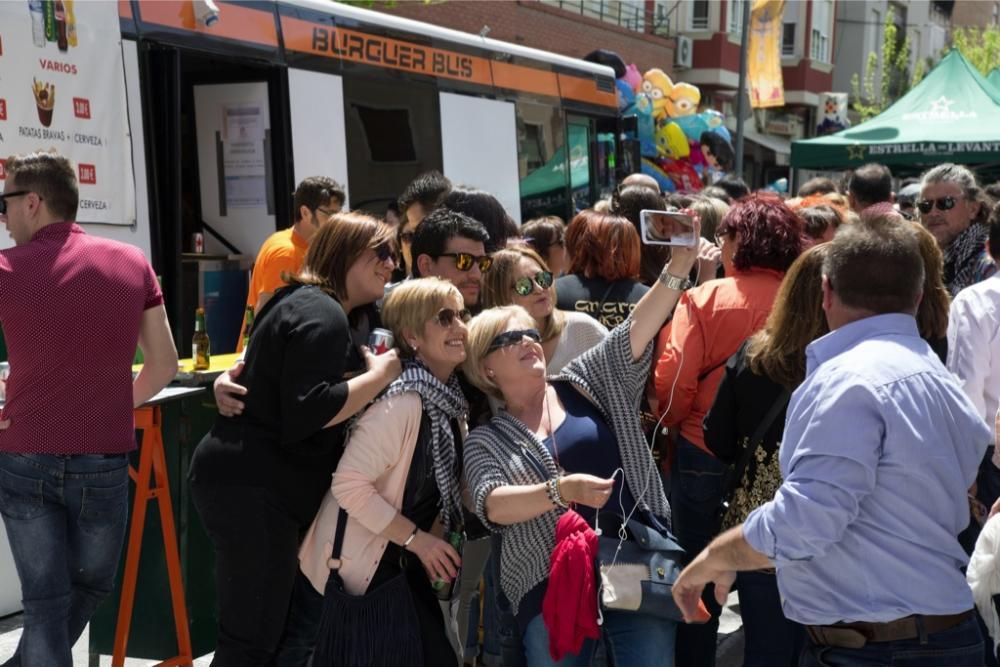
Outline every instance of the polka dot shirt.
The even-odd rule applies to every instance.
[[[144,311],[164,303],[153,269],[137,247],[89,235],[73,222],[51,224],[38,231],[28,244],[0,251],[0,322],[7,345],[10,369],[2,418],[12,420],[9,428],[0,432],[0,452],[71,454],[105,454],[126,452],[135,448],[131,367]]]

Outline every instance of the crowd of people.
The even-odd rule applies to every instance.
[[[1000,457],[995,447],[1000,368],[1000,207],[962,165],[942,164],[900,183],[883,164],[867,164],[838,182],[813,178],[789,199],[727,179],[697,194],[663,194],[653,179],[636,173],[567,223],[553,215],[516,225],[496,197],[430,172],[416,177],[384,217],[344,211],[345,191],[328,177],[306,178],[294,193],[294,226],[269,237],[256,258],[248,300],[255,317],[243,358],[214,382],[219,418],[195,449],[189,473],[196,508],[214,546],[219,629],[212,665],[585,665],[711,667],[716,661],[720,607],[735,588],[744,629],[744,665],[996,665],[989,609],[976,609],[964,569],[1000,492]],[[110,583],[124,531],[124,510],[111,522],[98,581],[78,581],[76,565],[90,547],[72,537],[91,516],[72,516],[75,500],[48,500],[50,469],[78,451],[68,436],[39,439],[33,402],[30,328],[17,328],[25,302],[1,297],[0,312],[18,376],[10,384],[0,432],[0,504],[25,590],[25,632],[10,665],[68,665],[69,648]],[[56,158],[11,159],[0,211],[18,246],[0,253],[0,286],[6,295],[43,280],[21,269],[55,255],[90,262],[123,250],[111,243],[90,252],[56,193],[74,187]],[[147,265],[130,255],[132,323],[151,367],[140,374],[127,409],[162,386],[173,346],[163,342],[162,298]],[[643,210],[675,211],[690,217],[695,245],[642,244]],[[83,448],[119,492],[127,442]],[[62,503],[73,527],[57,546],[54,527],[41,527],[49,503]],[[366,341],[380,327],[392,333],[394,348],[377,355]],[[649,564],[618,562],[626,541],[651,554]],[[104,293],[117,288],[80,276],[82,290]]]

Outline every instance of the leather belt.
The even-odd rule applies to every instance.
[[[925,642],[927,635],[944,631],[953,627],[972,617],[974,613],[970,610],[959,614],[945,615],[913,615],[885,623],[864,622],[842,623],[825,626],[806,626],[806,630],[813,642],[818,645],[842,648],[862,648],[869,642],[873,643],[906,640],[919,638]]]

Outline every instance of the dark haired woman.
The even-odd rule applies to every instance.
[[[828,246],[819,245],[803,253],[786,274],[764,328],[746,341],[728,361],[714,402],[704,421],[705,446],[723,463],[737,466],[738,475],[728,511],[723,517],[722,530],[740,524],[751,511],[772,499],[782,480],[778,459],[778,452],[784,429],[784,418],[789,395],[804,379],[806,371],[806,346],[829,331],[822,305],[822,265]],[[782,612],[774,571],[738,573],[738,586],[745,638],[743,667],[795,667],[804,637],[802,626],[786,619]],[[741,459],[747,461],[744,469],[739,466]]]
[[[195,503],[215,550],[217,600],[219,620],[218,637],[213,663],[214,667],[266,665],[272,660],[281,638],[297,572],[299,542],[315,516],[343,447],[346,424],[401,372],[395,351],[375,357],[366,351],[362,360],[352,340],[347,313],[381,298],[395,264],[394,231],[385,224],[362,214],[337,214],[332,222],[321,226],[312,241],[301,272],[271,298],[256,319],[239,384],[247,388],[243,413],[233,417],[220,416],[195,451],[189,472]],[[350,379],[351,371],[363,371]]]
[[[542,257],[549,269],[558,278],[565,272],[569,264],[569,258],[566,250],[565,237],[566,226],[562,219],[557,216],[546,216],[530,220],[521,227],[522,240]]]
[[[725,466],[705,448],[702,421],[714,399],[727,360],[749,336],[761,328],[769,315],[783,275],[802,250],[802,220],[775,196],[755,195],[742,199],[727,212],[716,232],[726,277],[703,284],[683,294],[671,322],[661,331],[662,352],[655,366],[655,388],[663,423],[676,433],[676,458],[671,469],[670,500],[674,513],[674,529],[680,543],[692,557],[700,552],[718,532],[716,513]],[[710,592],[704,598],[713,613],[713,621],[701,626],[682,626],[678,633],[678,665],[714,665],[719,608]]]

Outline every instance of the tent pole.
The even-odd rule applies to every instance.
[[[735,143],[735,156],[734,175],[738,178],[743,179],[744,145],[744,118],[746,114],[746,102],[748,97],[746,93],[747,79],[748,42],[750,23],[750,8],[751,0],[743,0],[741,9],[743,16],[741,34],[739,85],[737,104],[737,123]]]

